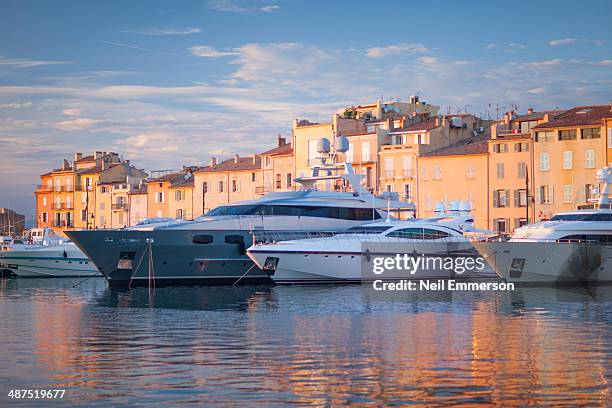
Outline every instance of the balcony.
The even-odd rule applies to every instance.
[[[273,191],[273,190],[272,186],[257,186],[255,189],[255,193],[258,194],[265,194]]]
[[[53,191],[53,187],[48,185],[37,185],[36,188],[35,192],[42,192],[40,193],[47,192],[51,192]]]
[[[54,186],[53,187],[53,191],[57,193],[62,192],[72,192],[74,191],[74,187],[71,185],[56,185]]]
[[[128,204],[126,203],[113,203],[111,206],[113,211],[127,211],[128,209]]]
[[[70,210],[74,209],[74,205],[72,202],[68,203],[57,203],[57,202],[53,204],[53,208],[56,210]]]
[[[71,228],[73,227],[73,225],[72,221],[69,222],[65,220],[61,220],[59,221],[55,220],[53,224],[54,227],[58,227]]]
[[[76,187],[76,191],[84,192],[87,191],[93,191],[94,189],[95,188],[91,185],[88,185],[84,186],[80,186]]]

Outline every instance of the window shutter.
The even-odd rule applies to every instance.
[[[514,190],[514,205],[515,207],[519,207],[520,205],[519,199],[520,195],[520,190],[516,189],[518,190]]]
[[[535,199],[537,204],[542,204],[542,197],[541,190],[541,186],[538,186],[535,190],[536,195]]]
[[[507,189],[506,191],[505,189],[505,206],[507,207],[511,207],[511,201],[510,194],[511,190]]]
[[[553,204],[554,204],[554,185],[551,185],[550,188],[550,203]]]
[[[498,207],[498,194],[497,190],[496,190],[492,192],[493,194],[493,207],[496,208]]]

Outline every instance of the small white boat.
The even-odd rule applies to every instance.
[[[476,260],[478,255],[465,233],[470,231],[480,232],[472,227],[473,219],[468,215],[456,217],[442,217],[409,221],[389,220],[350,228],[344,233],[328,237],[257,243],[248,249],[248,256],[277,283],[312,283],[357,282],[380,280],[454,278],[495,278],[493,270],[484,262],[478,267]],[[404,259],[413,258],[412,268],[379,268],[378,259],[393,258],[399,254]],[[459,258],[468,260],[469,268],[457,264]]]
[[[509,282],[531,284],[599,283],[612,281],[612,211],[609,199],[610,187],[612,180],[612,166],[598,171],[597,182],[604,185],[597,204],[584,206],[578,210],[556,214],[549,220],[530,225],[517,229],[509,241],[501,242],[475,242],[474,246],[493,267],[499,276]]]
[[[51,229],[34,229],[30,231],[29,242],[21,240],[15,240],[10,244],[2,246],[0,253],[0,268],[20,277],[65,277],[96,276],[101,275],[99,271],[77,246],[64,238],[56,236]]]

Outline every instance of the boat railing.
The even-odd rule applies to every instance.
[[[529,238],[512,238],[508,236],[497,236],[495,237],[489,237],[480,241],[487,242],[507,242],[511,240],[512,242],[539,243],[601,243],[597,240],[587,239],[551,239]]]
[[[379,233],[371,233],[344,231],[256,231],[253,233],[254,245],[268,245],[275,244],[282,241],[290,241],[308,239],[324,239],[331,242],[354,241],[356,240],[363,243],[396,243],[404,241],[413,243],[417,242],[430,243],[463,243],[471,241],[467,237],[459,236],[442,237],[435,239],[414,238],[404,237],[389,237]]]

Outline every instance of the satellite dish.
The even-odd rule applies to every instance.
[[[329,153],[331,149],[330,142],[327,138],[320,138],[317,143],[317,152],[321,154],[327,154]]]
[[[349,143],[348,138],[344,136],[340,136],[335,139],[334,148],[335,151],[338,152],[343,153],[349,150]]]

